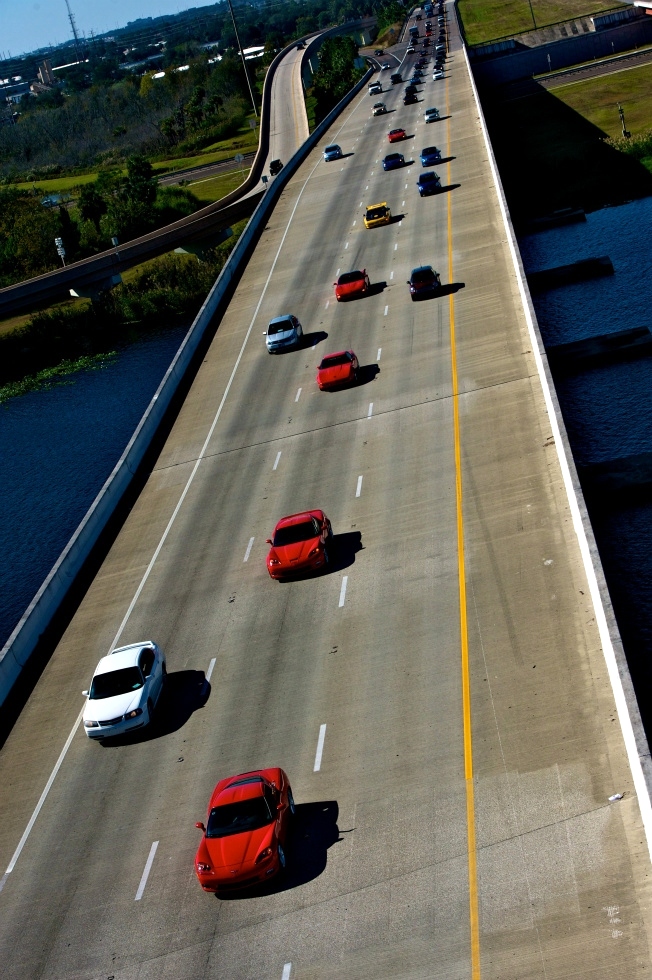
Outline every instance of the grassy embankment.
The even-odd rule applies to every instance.
[[[608,140],[621,136],[617,102],[621,102],[625,111],[628,130],[636,137],[652,129],[652,105],[648,99],[652,80],[652,65],[635,68],[546,90],[534,82],[524,83],[513,98],[502,98],[495,93],[483,93],[483,102],[493,145],[513,218],[518,222],[565,207],[581,207],[588,211],[652,194],[652,157],[639,159],[622,149],[629,141],[612,144]]]
[[[467,41],[471,45],[487,42],[494,39],[525,32],[559,22],[613,8],[619,5],[611,0],[531,0],[531,4],[526,0],[459,0],[458,6],[464,25]]]
[[[172,158],[152,161],[152,167],[157,176],[193,167],[206,165],[233,158],[235,154],[252,152],[256,150],[258,143],[258,129],[251,129],[248,122],[234,136],[210,145],[197,155]],[[15,187],[29,189],[34,187],[43,193],[63,193],[75,196],[74,191],[85,184],[91,183],[97,179],[98,172],[92,172],[85,174],[79,174],[16,184]]]

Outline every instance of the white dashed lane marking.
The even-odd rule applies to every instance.
[[[154,841],[151,846],[145,866],[135,898],[135,901],[140,901],[144,892],[151,869],[156,851],[158,847],[159,841]]]
[[[216,663],[216,658],[211,658],[208,669],[205,675],[205,681],[209,683]],[[253,542],[253,538],[250,540]]]
[[[361,492],[363,477],[361,474],[358,478],[357,483],[356,492],[355,496],[357,498],[361,496]]]
[[[386,305],[384,309],[384,315],[387,316],[388,314],[388,306]]]
[[[377,360],[378,362],[381,358],[382,348],[378,348],[377,356]]]
[[[302,389],[300,386],[295,397],[295,403],[298,402],[299,399],[302,391]]]
[[[247,562],[250,556],[250,555],[254,541],[254,537],[251,537],[248,544],[243,561],[243,562]]]
[[[282,453],[281,451],[278,451],[273,467],[274,472],[277,469]]]
[[[326,731],[326,724],[322,724],[320,727],[317,746],[313,771],[315,772],[320,771]]]
[[[371,402],[369,406],[367,417],[368,418],[370,418],[372,416],[373,410],[373,402]]]

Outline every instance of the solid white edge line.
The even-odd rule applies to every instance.
[[[255,538],[252,536],[249,541],[244,557],[243,562],[247,562],[249,558]]]
[[[346,594],[348,579],[348,575],[343,576],[340,593],[339,600],[339,607],[344,607]]]
[[[313,772],[321,771],[320,770],[321,765],[327,724],[322,724],[320,727],[316,752]]]
[[[291,974],[291,966],[293,965],[289,962],[284,964],[282,976],[281,980],[290,980]]]
[[[147,860],[141,878],[135,898],[135,901],[140,901],[144,892],[158,846],[159,841],[154,841],[151,846]]]
[[[244,353],[245,348],[264,298],[291,224],[306,186],[319,164],[319,161],[312,169],[298,195],[251,321],[215,416],[193,469],[147,568],[110,647],[109,652],[116,646],[170,531],[193,481],[198,468],[203,458],[219,418]],[[1,892],[19,857],[66,755],[83,715],[82,708],[54,767],[5,873],[0,881]]]
[[[209,683],[216,663],[216,657],[211,658],[208,669],[205,675],[205,681]]]
[[[643,767],[643,758],[648,769],[651,769],[650,751],[639,719],[642,746],[639,750],[623,684],[623,675],[627,677],[630,696],[637,705],[626,660],[621,674],[608,623],[603,600],[565,449],[565,443],[546,374],[539,345],[539,333],[534,310],[526,283],[516,239],[506,207],[503,191],[475,82],[472,73],[465,45],[462,45],[490,165],[516,276],[534,356],[541,384],[568,500],[573,525],[578,541],[593,605],[604,657],[608,672],[644,827],[649,854],[652,861],[652,803]]]
[[[282,454],[282,451],[278,451],[273,466],[273,470],[276,471]]]
[[[4,886],[8,875],[12,872],[32,829],[57,774],[62,764],[82,718],[85,705],[80,711],[70,733],[58,758],[24,832],[6,870],[5,874],[0,882],[0,892]]]
[[[358,478],[357,482],[356,491],[356,495],[355,493],[356,498],[360,497],[362,485],[363,477],[361,474]]]
[[[299,388],[295,397],[295,403],[298,402],[299,399],[302,391],[302,387],[299,387]]]

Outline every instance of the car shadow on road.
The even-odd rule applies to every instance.
[[[360,386],[365,385],[373,381],[380,372],[379,364],[375,363],[374,364],[360,365],[358,369],[358,374],[357,385]]]
[[[324,341],[328,338],[328,333],[320,330],[303,334],[302,342],[300,346],[300,349],[312,348]]]
[[[452,283],[443,285],[437,294],[439,296],[444,296],[449,295],[455,293],[461,289],[465,288],[465,283],[461,282]]]
[[[446,120],[452,117],[451,116],[450,114],[448,115],[441,115],[436,119],[434,119],[427,123],[427,125],[432,125]]]
[[[444,164],[452,161],[456,159],[456,157],[454,156],[450,156],[446,157],[441,157],[439,161],[437,161],[437,164]]]
[[[297,804],[286,847],[287,865],[284,873],[276,876],[268,883],[258,887],[237,892],[218,894],[217,899],[223,901],[237,901],[274,894],[298,887],[320,876],[326,868],[329,848],[342,840],[337,822],[339,814],[339,807],[337,801],[321,801],[312,803]]]
[[[393,224],[398,223],[405,217],[405,214],[401,213],[402,214],[396,214],[392,215],[390,219],[389,224]]]
[[[339,159],[344,159],[350,157],[354,155],[354,151],[351,151],[347,153],[342,153]]]
[[[444,193],[449,192],[461,186],[459,182],[446,185],[442,185],[439,189],[438,193]]]
[[[378,282],[371,283],[365,295],[370,296],[381,294],[387,286],[387,281],[380,281]]]
[[[162,693],[157,704],[152,722],[147,726],[110,739],[100,740],[103,747],[116,747],[141,743],[165,736],[182,728],[196,710],[203,708],[210,695],[211,687],[203,671],[193,670],[185,670],[168,673]]]
[[[356,554],[363,549],[361,534],[359,531],[351,531],[334,535],[332,544],[329,550],[330,556],[330,560],[326,570],[326,574],[337,572],[354,564]]]

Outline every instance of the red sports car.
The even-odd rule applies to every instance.
[[[370,288],[371,283],[369,277],[364,270],[356,270],[340,275],[338,279],[334,284],[335,288],[335,294],[337,301],[354,297],[360,295],[364,295]]]
[[[396,142],[402,140],[406,138],[406,132],[403,128],[394,129],[388,132],[388,139],[390,143]]]
[[[351,384],[357,381],[359,365],[358,358],[352,350],[347,350],[327,355],[322,360],[318,368],[316,379],[320,390],[327,390]]]
[[[296,575],[326,567],[329,561],[329,549],[333,536],[331,523],[322,510],[312,510],[282,518],[277,524],[272,539],[266,540],[271,547],[267,557],[268,572],[273,579],[280,580],[292,575]]]
[[[209,801],[206,825],[197,822],[197,827],[203,831],[203,836],[195,857],[195,872],[204,891],[220,893],[255,885],[272,877],[286,866],[285,850],[290,821],[295,812],[295,806],[287,774],[280,768],[268,768],[222,779],[217,785]]]

